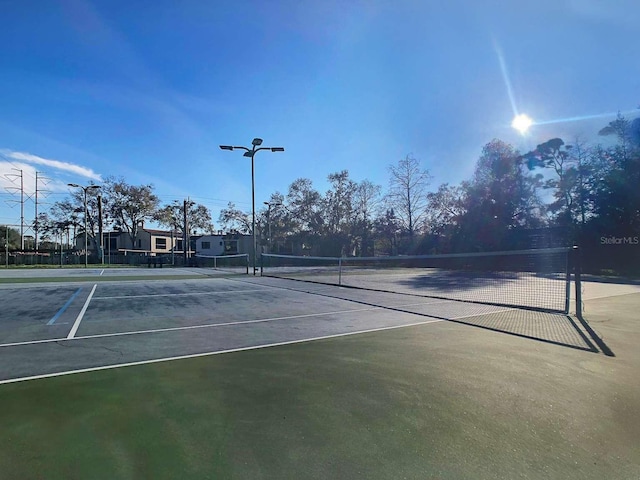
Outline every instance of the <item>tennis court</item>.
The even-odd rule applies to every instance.
[[[223,260],[212,258],[202,259],[201,268],[142,268],[5,271],[2,277],[36,281],[56,279],[58,284],[3,284],[0,293],[5,301],[0,324],[0,346],[5,360],[0,367],[0,382],[86,369],[267,346],[411,326],[450,322],[590,352],[603,350],[585,323],[568,314],[571,302],[568,249],[509,255],[507,262],[480,256],[446,258],[448,264],[423,265],[434,257],[402,258],[390,265],[377,265],[369,261],[338,272],[338,284],[326,265],[299,265],[310,258],[273,256],[294,267],[265,268],[263,277],[246,275],[248,262],[246,255]],[[487,271],[487,259],[501,268]],[[453,259],[457,268],[445,270]],[[479,268],[470,268],[469,257]]]
[[[374,265],[345,271],[337,286],[324,265],[303,276],[300,265],[279,270],[287,275],[260,276],[210,267],[179,269],[120,269],[102,272],[0,271],[0,355],[1,408],[13,419],[6,429],[21,444],[3,442],[0,467],[17,477],[34,470],[12,461],[24,451],[56,451],[55,455],[38,454],[39,470],[55,478],[73,478],[63,457],[81,466],[84,476],[104,475],[123,479],[113,444],[127,445],[127,451],[145,451],[138,473],[197,478],[215,474],[223,477],[336,478],[342,476],[376,478],[516,478],[522,471],[532,479],[539,470],[566,478],[633,478],[638,472],[637,440],[640,427],[630,414],[637,406],[637,385],[630,380],[640,363],[634,344],[640,331],[630,319],[640,306],[640,284],[587,279],[583,285],[586,321],[575,317],[575,294],[569,296],[569,313],[565,313],[566,275],[526,267],[516,274],[482,273],[483,280],[464,287],[475,299],[444,298],[443,278],[477,278],[467,263],[466,272],[446,273],[395,265],[384,274]],[[551,284],[559,296],[553,305],[515,307],[504,304],[504,295],[512,295],[522,285]],[[477,298],[490,287],[498,294],[492,298]],[[530,292],[520,296],[527,304],[537,297]],[[46,408],[35,406],[44,397]],[[436,291],[429,291],[436,276]]]
[[[474,323],[495,329],[585,349],[591,348],[569,316],[530,312],[525,315],[512,309],[431,299],[418,299],[412,296],[354,291],[316,285],[301,287],[294,282],[276,279],[251,279],[210,278],[197,280],[173,280],[167,285],[163,279],[152,282],[126,281],[67,285],[3,287],[0,293],[5,299],[0,331],[3,360],[0,372],[1,380],[87,368],[242,348],[447,320]]]

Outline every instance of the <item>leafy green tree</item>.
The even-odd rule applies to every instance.
[[[72,188],[69,199],[53,206],[50,211],[54,216],[60,220],[71,220],[81,232],[84,228],[84,194],[82,190],[77,188]],[[91,238],[96,236],[98,229],[99,215],[98,200],[98,196],[102,194],[101,189],[87,189],[87,229]],[[91,181],[91,185],[95,184]]]
[[[543,207],[536,190],[541,186],[541,175],[531,176],[525,173],[526,168],[522,164],[522,156],[510,145],[497,139],[485,145],[476,166],[474,176],[467,189],[465,212],[461,218],[459,234],[456,239],[458,250],[490,250],[510,248],[511,237],[510,232],[518,228],[537,227],[543,225],[542,214]]]
[[[431,192],[427,194],[427,220],[430,234],[439,235],[445,235],[449,236],[453,234],[453,229],[458,226],[461,218],[466,213],[467,207],[467,194],[469,186],[468,182],[464,182],[457,186],[452,186],[446,183],[439,186],[437,192]]]
[[[293,231],[303,240],[319,236],[323,228],[324,221],[322,213],[322,198],[318,191],[314,189],[310,179],[300,178],[293,181],[289,187],[286,199],[287,206],[291,215]]]
[[[555,199],[548,207],[551,213],[555,214],[560,225],[565,226],[575,225],[577,205],[579,194],[578,182],[580,173],[575,161],[581,157],[572,155],[572,145],[566,145],[561,138],[554,138],[537,146],[536,149],[523,156],[530,171],[538,168],[549,169],[554,172],[554,176],[546,180],[544,188],[552,190]]]
[[[229,202],[227,208],[221,210],[219,216],[218,220],[222,228],[226,232],[236,232],[242,234],[252,234],[252,226],[251,215],[238,209],[233,202]]]
[[[159,224],[168,228],[173,228],[177,229],[181,232],[185,232],[184,215],[184,202],[173,201],[173,203],[164,205],[154,214],[154,218]],[[191,201],[187,201],[187,221],[190,231],[196,229],[209,234],[213,234],[214,228],[210,210],[205,206]]]
[[[59,236],[64,233],[81,226],[79,222],[83,222],[81,217],[75,214],[79,212],[73,212],[71,218],[58,214],[58,217],[53,217],[51,211],[39,213],[37,221],[41,243],[40,247],[45,248],[43,244],[47,240],[59,241]],[[53,213],[57,211],[52,208]]]
[[[285,203],[285,197],[281,192],[276,192],[269,197],[268,205],[261,209],[258,216],[258,223],[263,234],[265,244],[269,244],[270,248],[278,250],[278,246],[284,248],[286,244],[290,244],[291,238],[294,234],[294,222],[290,211]]]
[[[596,150],[590,147],[578,138],[574,142],[571,151],[571,160],[575,174],[574,204],[575,208],[574,218],[576,218],[581,228],[585,225],[588,219],[593,217],[594,213],[594,194],[597,184],[596,173],[597,169],[594,160],[594,153]]]
[[[42,212],[37,218],[39,234],[45,236],[58,234],[61,230],[71,229],[73,238],[80,234],[84,234],[84,227],[85,223],[84,214],[84,192],[78,188],[72,188],[69,193],[69,197],[54,203],[47,212]],[[89,244],[95,247],[98,230],[99,217],[98,198],[99,195],[104,195],[103,189],[87,189],[87,237]]]
[[[159,199],[154,193],[154,189],[153,185],[130,185],[122,178],[109,177],[105,182],[103,186],[103,195],[105,198],[105,210],[114,221],[116,227],[120,228],[128,234],[133,248],[136,248],[136,239],[139,230],[145,221],[149,220],[153,220],[158,208],[159,203]]]
[[[340,255],[353,253],[351,244],[355,220],[355,196],[357,189],[357,184],[349,178],[349,174],[347,170],[328,175],[328,179],[331,187],[322,199],[323,227],[322,231],[323,237],[323,249],[326,254]]]
[[[373,226],[376,246],[375,250],[377,254],[398,255],[398,238],[402,231],[402,228],[400,222],[395,215],[394,209],[387,209],[375,218]]]
[[[324,232],[330,234],[349,234],[350,232],[355,209],[354,206],[354,199],[357,188],[357,184],[349,178],[349,174],[346,169],[329,175],[328,179],[331,188],[326,193],[323,199],[324,222]]]
[[[5,225],[0,225],[0,245],[2,245],[2,253],[4,253],[6,243],[7,235],[8,233],[8,250],[16,250],[20,249],[21,242],[19,230]]]
[[[615,145],[607,148],[601,146],[595,149],[594,155],[595,171],[597,178],[593,194],[594,212],[597,217],[594,221],[602,232],[624,231],[634,233],[640,231],[640,170],[640,143],[635,141],[633,126],[640,123],[630,122],[621,116],[600,131],[602,135],[614,135],[617,141]]]

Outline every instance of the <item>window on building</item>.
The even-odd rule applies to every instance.
[[[175,249],[181,251],[183,250],[183,240],[181,239],[177,239],[176,241],[176,245]]]
[[[155,248],[164,250],[167,249],[167,239],[165,238],[155,238]]]
[[[211,242],[207,241],[203,241],[202,244],[202,248],[203,250],[207,250],[211,249]]]
[[[137,242],[137,248],[141,248],[142,247],[142,243],[141,239],[138,239]]]
[[[234,239],[235,240],[225,240],[224,243],[224,249],[226,254],[237,254],[238,252],[238,241]]]

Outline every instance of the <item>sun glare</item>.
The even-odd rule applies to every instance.
[[[518,114],[513,120],[511,125],[514,129],[518,130],[521,134],[525,134],[533,123],[531,118],[524,114]]]

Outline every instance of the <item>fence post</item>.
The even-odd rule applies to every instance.
[[[340,258],[338,259],[339,267],[339,286],[343,285],[342,284],[342,258]]]
[[[570,302],[571,278],[572,258],[571,260],[572,251],[568,251],[566,261],[566,269],[565,274],[566,278],[565,295],[565,308],[564,313],[567,314],[570,312]]]

